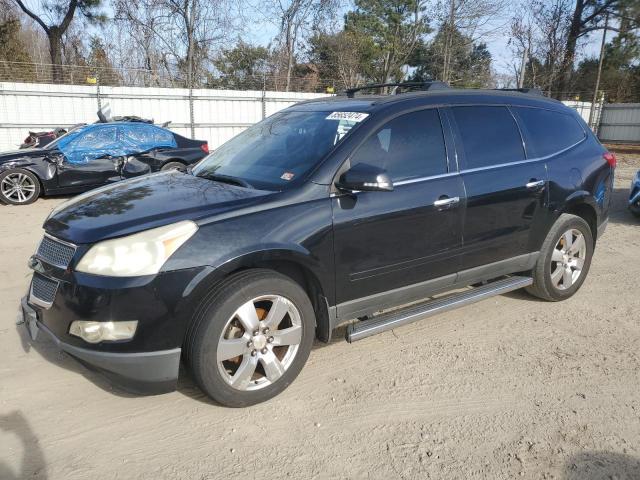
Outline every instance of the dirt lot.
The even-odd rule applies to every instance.
[[[317,345],[300,377],[284,394],[265,404],[242,410],[226,409],[210,403],[184,374],[177,392],[155,397],[135,397],[114,389],[98,375],[88,371],[43,339],[31,349],[14,323],[20,299],[30,280],[26,262],[41,236],[41,222],[59,199],[41,200],[29,207],[0,207],[0,352],[0,479],[29,478],[71,479],[248,478],[530,478],[609,479],[640,478],[640,222],[627,212],[625,202],[631,177],[640,167],[640,155],[619,155],[614,207],[609,228],[598,245],[589,277],[578,295],[562,303],[543,303],[517,291],[349,345],[338,335],[330,346]]]

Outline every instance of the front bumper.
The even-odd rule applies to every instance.
[[[25,324],[32,339],[37,335],[43,334],[50,338],[59,348],[89,367],[97,370],[104,374],[115,383],[124,388],[135,392],[148,394],[163,393],[175,390],[178,377],[181,349],[177,348],[159,351],[132,353],[117,353],[98,351],[82,348],[63,342],[48,328],[38,319],[38,311],[29,304],[26,296],[21,301]]]

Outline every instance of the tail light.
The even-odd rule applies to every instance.
[[[603,157],[611,167],[612,168],[616,168],[617,164],[617,159],[615,154],[610,152],[606,152],[603,156]]]
[[[209,150],[208,143],[203,143],[200,147],[203,152],[208,154],[209,152]]]

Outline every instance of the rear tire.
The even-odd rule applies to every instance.
[[[532,272],[533,284],[525,289],[531,294],[539,298],[549,301],[559,301],[569,298],[580,288],[588,273],[594,249],[594,242],[591,230],[587,222],[580,217],[569,214],[562,214],[554,224],[543,243],[538,260]]]
[[[186,165],[180,162],[176,161],[170,161],[165,164],[161,167],[161,171],[177,170],[182,172],[186,171]]]
[[[41,189],[39,180],[37,176],[31,172],[24,169],[16,168],[5,171],[0,174],[0,201],[6,204],[15,205],[25,205],[30,204],[36,201],[40,195]]]
[[[255,269],[238,273],[217,287],[206,296],[194,316],[192,331],[187,342],[188,358],[195,381],[206,394],[221,404],[231,407],[243,407],[266,401],[282,392],[296,378],[309,356],[315,333],[315,317],[312,305],[305,291],[296,283],[287,277],[270,270]]]

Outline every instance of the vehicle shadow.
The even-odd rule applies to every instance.
[[[613,190],[611,208],[610,206],[609,221],[612,223],[627,225],[640,225],[640,219],[633,215],[628,208],[629,193],[629,189],[617,188]]]
[[[629,455],[610,452],[596,452],[583,452],[573,456],[567,461],[565,469],[565,476],[566,480],[607,480],[611,479],[624,480],[635,480],[640,479],[640,459],[629,456]]]
[[[18,438],[22,445],[22,456],[20,464],[20,470],[16,473],[11,466],[5,463],[2,456],[0,456],[0,479],[6,480],[33,479],[47,479],[46,464],[44,455],[39,445],[39,441],[22,412],[17,410],[5,415],[0,415],[0,439],[12,434]],[[0,454],[6,456],[9,452],[3,449]],[[0,443],[7,444],[5,442],[0,441]]]

